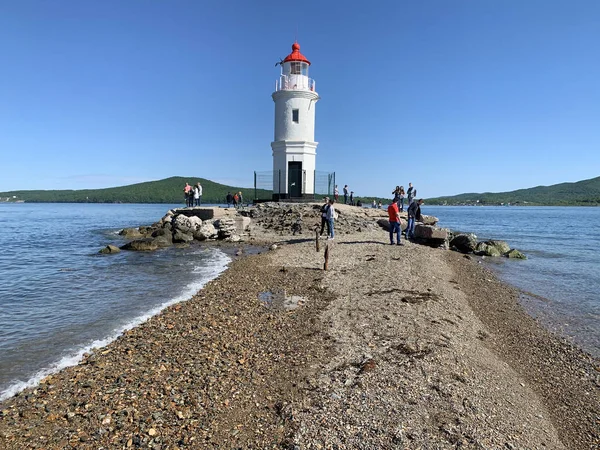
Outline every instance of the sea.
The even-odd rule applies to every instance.
[[[181,205],[151,204],[56,204],[0,203],[0,401],[38,382],[47,375],[79,362],[85,353],[109,343],[125,331],[141,323],[170,305],[190,298],[209,281],[217,277],[230,264],[229,256],[213,246],[194,245],[187,248],[169,248],[147,253],[126,251],[111,255],[99,255],[99,250],[108,244],[121,245],[126,242],[118,233],[121,228],[153,224],[170,209]],[[600,255],[600,208],[540,207],[444,207],[423,205],[422,213],[439,217],[439,225],[455,230],[475,233],[480,240],[492,238],[504,240],[527,255],[527,260],[509,260],[505,258],[487,258],[481,262],[495,270],[502,279],[522,290],[521,300],[527,311],[547,326],[596,356],[600,356]]]
[[[226,254],[211,246],[172,247],[152,252],[124,252],[102,256],[98,251],[109,244],[120,246],[126,242],[118,233],[122,228],[153,224],[171,208],[183,205],[151,204],[54,204],[0,203],[0,401],[38,382],[47,375],[78,362],[87,351],[106,345],[125,331],[140,324],[170,305],[190,298],[208,282],[225,270],[230,260]]]
[[[502,280],[521,290],[521,302],[529,314],[537,318],[544,326],[565,337],[594,356],[600,357],[600,207],[466,206],[431,206],[423,205],[421,209],[423,214],[439,217],[439,226],[453,230],[474,233],[479,240],[495,239],[506,241],[511,247],[520,250],[527,256],[527,260],[516,260],[504,258],[485,258],[482,262],[494,270]]]

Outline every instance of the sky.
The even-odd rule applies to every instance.
[[[348,184],[357,196],[390,196],[394,187],[412,182],[421,198],[472,192],[495,192],[600,177],[600,3],[596,0],[463,0],[303,2],[259,1],[202,2],[193,0],[0,1],[0,190],[105,188],[177,176],[200,177],[227,184],[252,187],[254,171],[271,170],[274,117],[273,90],[280,71],[274,64],[289,53],[296,38],[311,64],[310,72],[321,98],[316,105],[317,171],[335,172],[338,185]]]

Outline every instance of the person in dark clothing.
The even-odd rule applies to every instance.
[[[325,225],[327,225],[327,235],[328,237],[331,233],[329,221],[327,219],[327,211],[329,208],[329,198],[325,196],[324,200],[324,204],[323,204],[320,209],[321,215],[321,223],[320,236],[322,236],[324,231]]]
[[[226,198],[227,206],[230,207],[233,202],[233,196],[230,191],[227,195]]]
[[[406,238],[408,239],[414,237],[414,233],[415,223],[416,220],[422,221],[420,206],[423,202],[423,199],[420,199],[411,203],[408,209],[408,225],[406,231]]]

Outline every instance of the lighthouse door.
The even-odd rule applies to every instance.
[[[290,198],[297,197],[301,197],[302,193],[302,162],[288,162],[288,194]]]

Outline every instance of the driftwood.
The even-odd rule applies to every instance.
[[[324,270],[327,271],[328,269],[329,256],[330,252],[330,248],[329,244],[326,244],[324,255]]]
[[[316,246],[316,251],[319,252],[320,252],[320,239],[319,230],[315,229],[315,236],[316,242],[315,240]]]

